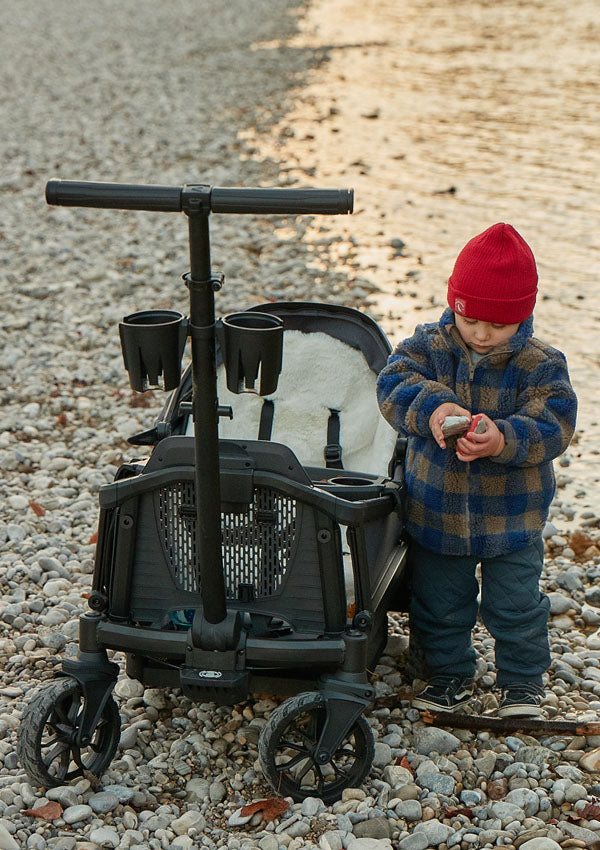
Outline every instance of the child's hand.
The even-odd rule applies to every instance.
[[[442,449],[446,449],[446,444],[444,436],[442,432],[442,423],[447,416],[465,416],[471,419],[471,412],[452,402],[447,402],[440,405],[431,415],[429,421],[429,426],[435,440]]]
[[[456,453],[459,460],[467,462],[476,459],[484,457],[494,457],[500,454],[505,446],[505,441],[502,433],[491,419],[484,414],[481,415],[486,424],[486,431],[482,433],[471,432],[457,440],[456,449]]]

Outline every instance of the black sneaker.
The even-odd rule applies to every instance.
[[[434,675],[422,692],[412,700],[411,706],[420,710],[443,711],[455,712],[469,701],[473,695],[473,683],[471,679],[447,675]]]
[[[507,685],[502,691],[502,697],[498,711],[498,717],[526,716],[531,717],[544,717],[544,712],[541,705],[544,695],[544,690],[540,687],[534,684],[528,683],[517,683],[513,685]]]

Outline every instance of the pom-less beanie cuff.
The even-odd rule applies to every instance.
[[[461,293],[453,288],[449,281],[448,302],[450,307],[457,314],[466,317],[499,324],[510,324],[519,323],[530,317],[535,305],[537,289],[532,293],[519,299],[503,300]]]
[[[459,255],[448,283],[448,304],[455,313],[465,317],[502,324],[511,324],[523,321],[532,314],[536,299],[538,276],[534,257],[527,243],[511,225],[500,223],[491,227],[468,242]]]

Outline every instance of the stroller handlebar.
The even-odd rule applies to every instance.
[[[46,201],[51,205],[171,212],[189,211],[193,209],[190,202],[197,198],[207,212],[224,213],[248,213],[289,215],[320,214],[330,215],[351,213],[353,209],[353,189],[327,189],[243,188],[234,187],[220,188],[193,184],[182,186],[143,185],[82,181],[50,180],[46,186]]]
[[[102,182],[51,180],[46,184],[46,199],[48,204],[52,205],[171,212],[181,211],[181,188],[169,186],[123,184]]]
[[[211,194],[211,211],[218,213],[264,213],[300,215],[305,214],[321,214],[330,215],[351,213],[353,209],[353,189],[318,189],[314,188],[302,189],[266,188],[213,188]]]

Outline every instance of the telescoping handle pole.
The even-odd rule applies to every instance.
[[[215,343],[214,281],[211,271],[209,229],[209,213],[302,215],[311,214],[337,215],[351,213],[353,209],[353,193],[352,189],[217,188],[202,184],[187,184],[183,186],[141,185],[98,182],[50,180],[46,188],[46,201],[52,205],[165,212],[184,212],[189,218],[190,274],[185,276],[190,294],[190,333],[192,344],[192,365],[196,508],[196,554],[200,572],[201,595],[204,619],[215,627],[221,623],[221,632],[235,634],[235,626],[229,628],[224,574],[222,566],[217,394]],[[215,637],[215,648],[220,641]]]

